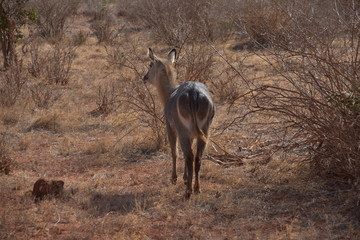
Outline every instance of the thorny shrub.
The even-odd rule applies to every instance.
[[[63,85],[67,85],[70,77],[70,72],[74,57],[75,57],[75,48],[62,43],[58,43],[53,46],[52,50],[48,51],[46,56],[45,71],[45,75],[49,84],[53,83]]]
[[[26,46],[23,47],[26,48],[25,53],[29,53],[30,57],[27,67],[28,71],[33,77],[38,78],[46,78],[45,82],[52,84],[52,83],[64,85],[68,83],[70,76],[70,72],[73,60],[75,56],[75,52],[76,46],[72,46],[66,42],[58,42],[51,46],[50,50],[41,50],[41,49],[38,37],[33,39],[30,39]]]
[[[222,71],[217,74],[213,77],[211,79],[209,86],[212,90],[214,92],[214,96],[217,101],[218,102],[222,103],[227,102],[232,102],[239,98],[240,94],[241,96],[242,89],[241,83],[242,82],[238,81],[238,77],[236,73],[229,67],[224,67]]]
[[[99,0],[98,5],[95,9],[94,17],[91,23],[90,28],[93,33],[97,38],[98,39],[98,43],[111,43],[116,37],[119,30],[116,29],[116,24],[115,17],[111,11],[110,12],[109,6],[104,3],[101,3]]]
[[[213,51],[210,48],[203,44],[186,44],[179,52],[179,58],[177,62],[179,81],[196,81],[204,83],[208,82],[212,77],[212,73],[213,73],[212,69],[215,63]]]
[[[187,42],[211,41],[221,37],[218,33],[219,32],[223,33],[223,27],[219,18],[219,11],[224,10],[218,6],[219,2],[206,0],[195,1],[187,0],[182,1],[174,0],[151,0],[139,0],[132,4],[133,7],[127,10],[151,28],[154,38],[171,46],[174,46],[180,48]]]
[[[44,69],[44,64],[45,66],[46,61],[45,57],[41,54],[39,41],[31,39],[30,40],[26,47],[27,51],[30,55],[30,61],[28,64],[28,71],[32,76],[36,78],[40,77],[43,73]]]
[[[108,57],[108,61],[111,66],[121,69],[123,73],[127,72],[131,77],[126,77],[119,79],[117,85],[122,91],[116,97],[119,107],[126,108],[121,110],[137,115],[141,125],[150,128],[152,132],[151,139],[154,144],[153,148],[156,150],[163,148],[166,141],[165,126],[163,118],[162,110],[155,98],[154,94],[149,89],[142,81],[145,71],[144,65],[148,65],[148,60],[144,58],[144,52],[139,52],[139,47],[134,44],[140,43],[138,42],[133,43],[129,41],[127,44],[115,42],[110,46],[107,47]]]
[[[80,46],[85,44],[89,36],[89,33],[85,32],[81,30],[76,33],[72,35],[72,37],[71,41],[74,46]]]
[[[75,13],[80,2],[80,0],[68,0],[64,1],[52,0],[31,0],[29,5],[35,9],[38,16],[35,23],[37,27],[39,34],[43,37],[47,39],[52,39],[56,40],[62,38],[64,34],[65,27],[66,21],[69,17]]]
[[[277,121],[272,123],[274,128],[283,141],[282,147],[287,150],[291,150],[308,160],[312,170],[322,176],[345,181],[357,182],[360,178],[360,150],[359,146],[360,126],[359,122],[360,114],[360,92],[359,65],[360,41],[358,37],[360,33],[359,4],[349,4],[345,1],[335,1],[326,7],[322,7],[313,2],[309,7],[309,1],[304,0],[295,2],[291,1],[284,4],[274,6],[287,13],[292,28],[287,28],[283,33],[289,41],[278,41],[273,31],[265,32],[273,48],[267,49],[267,54],[261,56],[273,69],[277,74],[274,81],[251,87],[254,98],[252,112],[261,112],[269,116],[277,116]],[[295,11],[290,7],[290,3],[298,4]],[[326,23],[322,17],[326,17]]]
[[[5,174],[9,174],[14,163],[12,159],[9,155],[7,143],[7,139],[8,141],[6,134],[2,133],[0,135],[0,174],[4,173]]]
[[[30,95],[36,107],[41,108],[45,108],[45,109],[51,106],[56,100],[59,96],[54,94],[52,90],[47,84],[40,82],[29,87]]]
[[[15,64],[7,69],[5,73],[0,73],[0,105],[2,106],[9,107],[13,106],[16,102],[17,99],[21,93],[23,86],[27,81],[27,77],[25,73],[24,74],[23,64],[21,60],[17,61],[15,61]]]
[[[284,12],[281,8],[274,8],[270,1],[250,1],[246,0],[241,6],[242,7],[240,16],[236,18],[235,22],[237,26],[243,26],[243,29],[250,37],[255,43],[263,47],[265,47],[274,42],[279,41],[287,41],[286,36],[286,30],[289,26],[288,16]]]
[[[105,115],[105,116],[115,111],[119,106],[119,99],[121,88],[116,83],[113,83],[109,84],[104,84],[99,86],[98,89],[98,93],[96,103],[98,107],[90,113],[93,116]]]

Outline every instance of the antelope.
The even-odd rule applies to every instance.
[[[212,122],[215,112],[215,106],[213,102],[208,89],[203,83],[190,81],[182,83],[181,85],[176,85],[176,72],[174,64],[176,59],[176,49],[171,50],[166,58],[161,58],[155,55],[150,47],[147,53],[151,61],[149,70],[143,79],[145,83],[149,83],[157,89],[161,102],[163,106],[166,123],[166,128],[172,156],[172,170],[171,183],[175,185],[177,181],[176,164],[178,151],[177,146],[179,141],[185,160],[183,180],[186,186],[185,198],[189,199],[192,193],[192,188],[193,170],[195,165],[195,174],[194,193],[200,193],[199,178],[199,174],[201,163],[201,158],[207,143],[209,128]],[[192,146],[195,139],[196,141],[196,155],[194,156]]]

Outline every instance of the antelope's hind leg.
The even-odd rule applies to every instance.
[[[171,183],[175,185],[177,181],[176,163],[177,159],[177,137],[175,132],[167,123],[167,131],[169,142],[171,148],[172,160],[173,163],[172,168],[173,166],[172,170]]]
[[[187,186],[188,178],[188,173],[186,161],[185,160],[184,168],[183,177],[184,185]]]
[[[194,192],[196,193],[200,193],[199,177],[199,173],[201,165],[201,158],[203,154],[204,150],[206,146],[206,142],[203,139],[199,138],[197,140],[197,150],[195,160],[195,175]],[[204,134],[207,136],[207,133]]]
[[[184,156],[185,163],[184,174],[184,180],[186,177],[186,181],[184,181],[186,185],[185,199],[189,199],[190,198],[192,191],[192,187],[193,169],[194,159],[194,155],[192,151],[192,141],[190,138],[186,137],[181,139],[180,140],[181,148],[183,152]]]

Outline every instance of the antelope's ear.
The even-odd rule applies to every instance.
[[[155,61],[155,56],[151,48],[148,49],[148,54],[149,58],[153,61]]]
[[[169,53],[168,55],[168,59],[173,65],[175,63],[176,57],[176,49],[172,49]]]

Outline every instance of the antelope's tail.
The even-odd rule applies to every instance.
[[[193,124],[194,127],[198,136],[203,142],[207,143],[207,138],[203,131],[198,125],[198,121],[196,112],[199,107],[198,104],[198,92],[194,91],[193,91],[189,93],[190,97],[190,108],[192,116]]]

